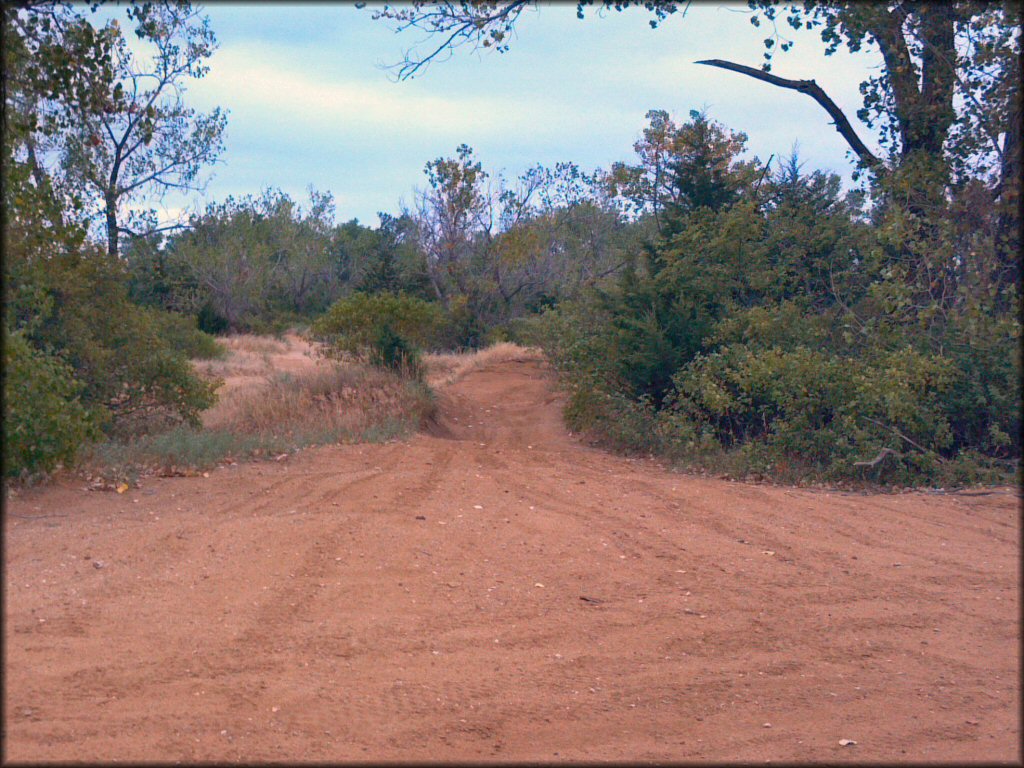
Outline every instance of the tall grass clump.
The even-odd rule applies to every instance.
[[[423,382],[405,379],[387,370],[350,363],[324,362],[308,370],[271,373],[263,382],[232,390],[205,415],[202,428],[184,425],[166,431],[122,441],[112,441],[95,446],[85,459],[86,469],[107,478],[127,479],[142,473],[185,474],[210,468],[223,461],[282,454],[305,447],[339,443],[378,442],[401,437],[418,427],[433,414],[435,406],[432,393]]]

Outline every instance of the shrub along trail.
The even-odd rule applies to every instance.
[[[539,359],[525,357],[485,365],[445,389],[439,423],[404,443],[316,448],[288,459],[214,470],[209,477],[151,479],[123,494],[82,491],[79,482],[23,492],[6,504],[6,758],[13,761],[532,760],[1019,761],[1019,500],[1014,493],[866,495],[752,485],[673,474],[651,461],[623,459],[588,447],[564,431],[548,373]]]

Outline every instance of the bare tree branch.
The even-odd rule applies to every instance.
[[[940,463],[945,463],[945,460],[934,451],[926,448],[905,435],[894,427],[888,425],[866,416],[862,416],[863,419],[878,426],[889,430],[912,446],[925,453],[933,455]]]
[[[696,61],[696,63],[720,68],[740,73],[782,88],[794,90],[809,95],[830,115],[836,128],[864,164],[874,170],[884,167],[883,163],[861,140],[843,112],[814,80],[794,80],[780,77],[752,67],[718,59]]]
[[[857,467],[867,467],[872,468],[876,466],[887,456],[897,456],[898,454],[894,450],[887,448],[882,448],[878,455],[872,461],[864,461],[854,462],[852,466]]]

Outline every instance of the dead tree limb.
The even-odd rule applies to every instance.
[[[873,169],[883,167],[882,161],[864,144],[843,112],[814,80],[794,80],[780,77],[753,67],[718,59],[696,61],[696,63],[721,68],[740,73],[782,88],[791,89],[809,95],[832,117],[835,127],[864,164]]]
[[[887,448],[882,448],[878,455],[871,461],[854,462],[853,467],[865,467],[872,468],[876,466],[888,455],[897,456],[897,453],[891,449]]]
[[[880,427],[887,429],[910,445],[927,454],[934,455],[937,460],[941,463],[946,463],[944,459],[934,451],[924,447],[905,435],[897,429],[869,417],[862,416],[863,419]]]

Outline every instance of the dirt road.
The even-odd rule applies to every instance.
[[[5,753],[8,760],[312,761],[423,760],[1020,761],[1019,501],[1016,495],[859,495],[750,485],[671,474],[650,461],[622,459],[587,447],[565,432],[547,374],[539,360],[522,358],[472,372],[446,390],[439,426],[404,443],[311,449],[286,460],[218,469],[208,477],[152,479],[122,495],[83,491],[80,483],[24,492],[6,506]]]

